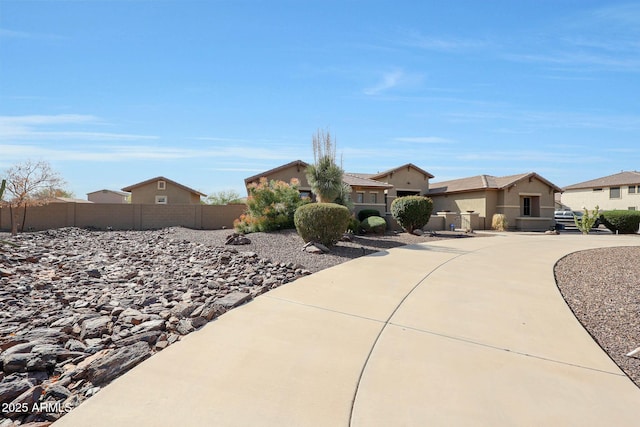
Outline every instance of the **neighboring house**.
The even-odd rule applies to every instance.
[[[429,179],[432,175],[412,164],[408,164],[380,173],[373,174],[353,173],[344,172],[343,181],[352,187],[351,199],[354,203],[356,212],[365,209],[378,209],[382,216],[389,211],[391,202],[398,196],[413,194],[424,194],[429,188]],[[307,180],[305,171],[309,164],[301,160],[297,160],[245,179],[246,187],[253,183],[257,183],[263,177],[269,180],[280,180],[288,182],[293,178],[297,178],[300,183],[299,189],[302,195],[307,196],[311,195],[311,188]]]
[[[563,190],[534,172],[522,174],[502,177],[482,175],[431,184],[430,190],[426,194],[434,201],[434,212],[451,212],[451,217],[447,221],[455,220],[456,228],[461,226],[461,216],[468,216],[473,229],[490,229],[493,215],[497,213],[505,215],[510,229],[525,231],[543,231],[554,227],[554,213],[555,207],[554,194]]]
[[[93,203],[93,202],[86,200],[73,198],[63,197],[54,197],[52,198],[47,200],[48,203]]]
[[[261,178],[265,178],[269,181],[273,180],[278,181],[283,181],[288,183],[295,178],[300,182],[298,188],[302,197],[311,197],[311,188],[306,177],[305,171],[309,164],[301,160],[295,160],[295,161],[288,163],[247,178],[244,180],[247,191],[250,185],[258,184]]]
[[[129,193],[119,191],[104,189],[88,193],[87,194],[87,199],[92,202],[97,203],[108,203],[123,204],[128,203]]]
[[[380,173],[372,174],[352,174],[352,175],[371,180],[384,183],[388,185],[384,192],[384,196],[386,207],[386,212],[390,212],[390,205],[395,198],[410,195],[425,195],[429,190],[429,179],[434,178],[434,176],[428,172],[411,163],[403,165]]]
[[[562,196],[562,204],[568,206],[571,210],[594,209],[596,205],[602,210],[640,210],[640,172],[636,171],[623,171],[619,173],[571,185],[564,188]]]
[[[122,191],[131,193],[131,204],[201,204],[200,198],[207,195],[161,176],[160,176],[123,188]]]

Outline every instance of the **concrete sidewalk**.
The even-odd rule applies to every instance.
[[[55,423],[55,426],[373,426],[585,426],[636,425],[640,419],[640,390],[626,377],[575,319],[554,284],[553,265],[564,255],[582,249],[640,244],[638,236],[531,235],[507,233],[488,238],[455,239],[402,247],[364,257],[306,277],[272,291],[228,313],[134,368]]]

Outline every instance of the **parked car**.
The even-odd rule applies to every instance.
[[[562,211],[555,211],[554,216],[556,223],[556,229],[577,228],[574,220],[574,216],[581,219],[585,212],[579,211],[564,210]],[[600,224],[599,217],[595,222],[592,228],[598,228]]]

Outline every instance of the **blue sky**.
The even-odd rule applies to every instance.
[[[378,172],[411,162],[435,175],[434,182],[482,174],[500,176],[535,171],[560,187],[640,167],[640,3],[580,0],[457,1],[251,0],[48,1],[0,0],[0,171],[26,159],[48,160],[79,199],[94,190],[120,188],[161,175],[208,194],[233,188],[244,195],[243,178],[297,159],[313,161],[312,136],[318,129],[328,129],[335,138],[344,169],[350,172]]]

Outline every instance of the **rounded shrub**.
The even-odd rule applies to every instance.
[[[356,218],[352,216],[348,225],[348,231],[349,231],[354,234],[360,234],[362,230],[360,221]]]
[[[640,211],[616,210],[611,211],[606,211],[601,214],[600,218],[602,223],[610,230],[615,233],[624,234],[634,234],[638,232],[640,225]]]
[[[362,229],[366,232],[372,232],[378,234],[382,234],[386,231],[387,224],[384,218],[377,216],[371,216],[364,219],[361,223]]]
[[[493,215],[492,220],[492,229],[498,231],[506,231],[508,228],[508,222],[506,216],[507,215],[497,213]]]
[[[379,217],[381,216],[379,211],[375,209],[364,209],[359,212],[358,213],[358,221],[362,221],[368,217],[375,216]]]
[[[429,221],[433,208],[433,203],[430,198],[422,196],[403,196],[395,199],[391,205],[391,214],[404,230],[410,233],[425,226]]]
[[[350,211],[344,206],[332,203],[312,203],[301,206],[295,211],[294,218],[294,222],[297,232],[305,242],[314,241],[328,246],[333,245],[338,242],[345,232],[351,219]]]

